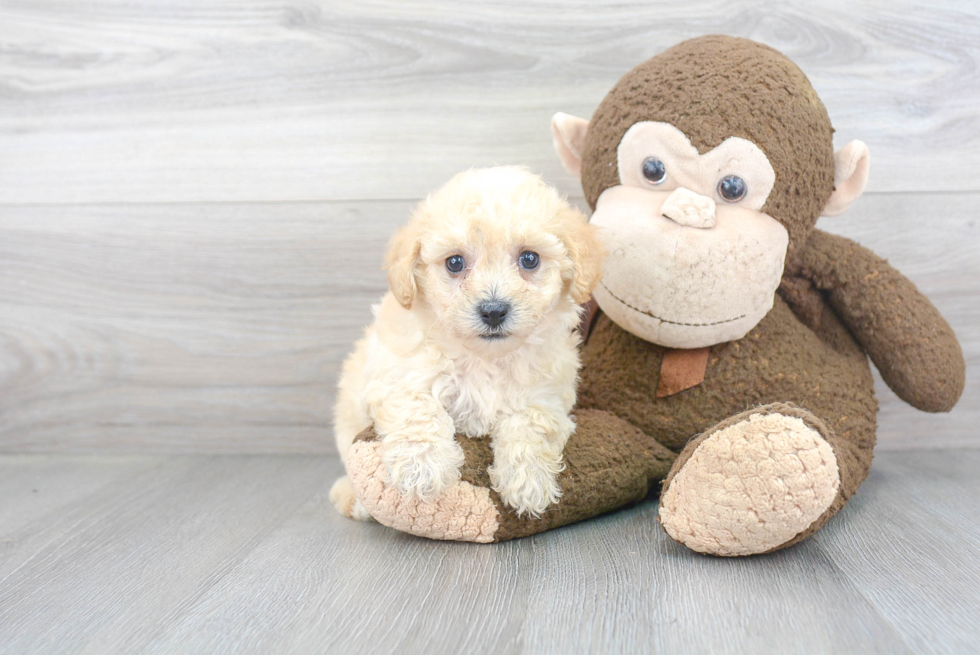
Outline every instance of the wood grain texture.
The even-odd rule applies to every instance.
[[[334,452],[330,429],[333,390],[340,362],[370,317],[370,305],[381,297],[385,284],[379,261],[388,234],[407,216],[408,203],[322,205],[174,205],[12,209],[0,215],[0,435],[6,449],[47,450],[127,449],[206,452],[219,451]]]
[[[906,644],[916,653],[966,653],[976,650],[980,624],[980,510],[976,502],[978,487],[970,481],[979,479],[980,451],[954,453],[942,452],[909,452],[907,456],[880,455],[859,495],[838,518],[838,529],[821,534],[821,545],[837,568],[848,577],[900,632]],[[853,529],[869,519],[874,525],[874,535],[862,528]],[[915,589],[915,594],[902,593],[902,589]],[[893,509],[877,513],[886,504]]]
[[[67,506],[81,498],[89,496],[105,486],[123,477],[140,474],[158,463],[158,459],[148,456],[65,456],[52,458],[41,455],[0,455],[0,525],[6,534],[16,531],[22,526]],[[5,550],[4,559],[8,556]]]
[[[784,51],[809,75],[833,117],[841,144],[858,137],[869,143],[874,159],[873,191],[980,190],[980,9],[974,0],[923,4],[912,0],[800,3],[702,0],[672,4],[631,1],[598,5],[592,1],[463,3],[446,0],[408,3],[394,0],[277,2],[265,0],[186,0],[134,3],[123,0],[2,0],[0,14],[0,203],[74,203],[419,198],[460,169],[493,163],[524,163],[558,181],[568,193],[580,193],[552,154],[548,122],[557,110],[589,116],[611,85],[636,64],[685,38],[718,32],[754,38]]]
[[[133,652],[162,625],[146,621],[151,616],[164,623],[212,585],[311,495],[325,489],[337,467],[333,459],[284,457],[266,459],[231,456],[219,459],[204,457],[160,459],[148,471],[142,464],[130,467],[130,474],[90,494],[79,494],[72,504],[37,516],[32,523],[4,532],[4,552],[0,567],[0,625],[4,626],[0,651],[14,653],[71,651],[96,653]],[[37,631],[37,620],[46,624]]]
[[[489,546],[425,541],[380,526],[344,520],[331,509],[325,493],[341,466],[334,457],[159,457],[114,463],[122,473],[103,487],[80,492],[75,502],[39,512],[33,521],[11,527],[1,519],[0,653],[304,653],[311,652],[624,653],[969,653],[975,649],[980,599],[980,514],[972,501],[980,491],[980,450],[881,453],[869,479],[849,506],[816,536],[794,548],[767,556],[731,560],[699,556],[669,540],[654,522],[656,506],[651,500],[611,515],[522,540]],[[4,457],[0,466],[12,472],[22,460],[35,488],[45,489],[72,466],[77,479],[89,476],[107,460]],[[37,477],[41,461],[51,475]]]
[[[411,213],[412,201],[379,202],[131,205],[7,207],[0,217],[0,452],[335,452],[331,432],[333,394],[339,366],[370,317],[369,307],[386,291],[380,260],[388,236]],[[930,296],[959,334],[968,360],[968,388],[958,407],[949,415],[924,415],[901,402],[879,382],[882,448],[980,444],[980,376],[976,373],[980,358],[980,231],[974,213],[980,194],[965,194],[870,194],[844,217],[823,220],[822,227],[853,237],[892,261]]]

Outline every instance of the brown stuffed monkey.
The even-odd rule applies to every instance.
[[[367,430],[349,452],[348,472],[358,497],[375,519],[397,529],[432,538],[488,542],[524,536],[598,515],[644,498],[655,485],[662,484],[658,520],[670,537],[701,553],[730,556],[765,553],[791,545],[816,531],[843,507],[869,473],[875,440],[877,406],[868,358],[900,398],[926,412],[950,411],[964,389],[965,363],[953,330],[912,283],[875,254],[849,240],[813,229],[818,216],[842,213],[864,190],[870,166],[867,147],[856,140],[835,153],[827,111],[802,71],[778,51],[745,39],[710,35],[683,42],[631,70],[606,96],[589,122],[559,113],[552,124],[556,150],[566,168],[579,178],[609,256],[595,297],[599,310],[588,324],[574,434],[566,445],[561,500],[539,518],[514,516],[497,498],[486,471],[493,459],[487,440],[457,437],[467,456],[460,481],[432,503],[406,499],[386,485],[379,444]]]

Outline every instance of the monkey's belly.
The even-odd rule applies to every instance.
[[[579,393],[579,407],[607,410],[626,420],[671,450],[679,451],[689,439],[741,411],[766,403],[791,402],[810,410],[843,438],[873,444],[877,408],[868,358],[851,336],[829,311],[820,335],[801,323],[778,295],[773,309],[744,339],[712,346],[703,382],[698,386],[660,400],[655,397],[664,350],[625,331],[601,315],[583,352],[583,368]]]

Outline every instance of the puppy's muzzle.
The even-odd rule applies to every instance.
[[[511,308],[509,303],[496,300],[483,301],[478,308],[481,320],[485,325],[492,329],[497,329],[503,324]]]

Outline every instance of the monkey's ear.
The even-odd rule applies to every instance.
[[[568,262],[563,268],[563,277],[568,283],[570,296],[576,303],[581,304],[588,302],[594,289],[601,277],[605,254],[605,250],[598,238],[595,227],[589,224],[586,217],[576,210],[569,208],[565,223],[565,228],[562,239],[567,251]]]
[[[589,122],[590,121],[560,112],[554,115],[551,122],[554,148],[566,170],[577,179],[581,179],[581,163]]]
[[[389,242],[384,267],[387,271],[387,277],[391,291],[398,302],[406,308],[410,308],[417,294],[416,268],[419,261],[421,246],[421,242],[412,226],[400,228]]]
[[[835,189],[822,212],[822,216],[836,216],[846,211],[855,200],[862,195],[868,182],[870,162],[870,154],[866,144],[858,140],[854,140],[835,153]]]

